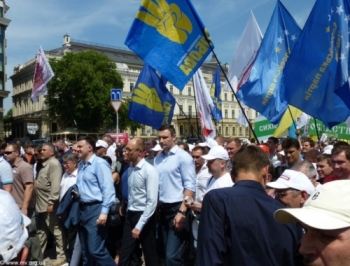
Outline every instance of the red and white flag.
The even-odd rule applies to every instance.
[[[34,71],[33,85],[31,99],[32,97],[33,102],[38,102],[39,98],[39,96],[48,94],[47,93],[47,89],[46,84],[51,80],[54,75],[54,74],[50,65],[40,45],[39,50],[39,51],[36,58],[35,73]]]
[[[210,138],[214,138],[216,135],[214,126],[211,117],[211,111],[214,106],[213,100],[212,99],[208,88],[203,77],[202,73],[199,68],[193,77],[194,87],[198,112],[200,118],[202,130],[205,139]]]

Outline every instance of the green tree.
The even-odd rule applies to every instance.
[[[45,102],[49,107],[49,114],[51,118],[55,118],[58,114],[68,127],[74,125],[74,119],[80,129],[99,131],[103,128],[111,126],[113,122],[114,111],[110,103],[110,89],[115,88],[123,88],[123,81],[116,69],[116,64],[105,55],[94,51],[85,51],[77,53],[68,53],[59,60],[57,59],[50,60],[51,66],[55,75],[48,85],[48,92]]]
[[[13,112],[12,108],[10,109],[9,110],[4,117],[4,121],[6,118],[7,120],[13,117]]]

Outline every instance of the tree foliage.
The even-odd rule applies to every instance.
[[[49,61],[55,75],[48,85],[48,92],[45,102],[49,107],[49,114],[52,119],[59,116],[65,123],[68,127],[74,125],[74,119],[80,129],[97,131],[112,125],[115,112],[110,104],[110,89],[115,88],[123,88],[123,81],[116,69],[116,64],[105,55],[94,51],[86,51],[77,53],[68,53],[59,60],[55,59]]]
[[[9,110],[4,117],[4,121],[6,119],[7,120],[12,118],[13,116],[13,112],[12,108],[10,109]]]

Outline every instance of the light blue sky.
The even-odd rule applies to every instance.
[[[29,0],[5,0],[10,9],[5,16],[12,21],[6,31],[7,45],[7,64],[6,68],[8,79],[13,73],[13,68],[28,61],[34,57],[40,45],[47,51],[62,46],[63,35],[68,34],[74,39],[126,48],[124,42],[141,0]],[[266,29],[277,0],[192,0],[194,5],[208,30],[215,45],[215,51],[222,63],[230,63],[235,50],[252,9],[263,34]],[[286,7],[302,28],[316,0],[280,0]],[[11,93],[9,98],[5,99],[4,104],[5,114],[12,106]],[[6,85],[6,90],[12,91],[12,83],[10,79]]]

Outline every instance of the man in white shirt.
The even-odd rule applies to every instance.
[[[194,147],[191,153],[195,164],[196,176],[196,184],[195,201],[200,202],[202,202],[206,191],[207,184],[209,179],[212,175],[209,173],[208,168],[205,161],[202,157],[204,154],[204,148],[199,146],[195,146],[197,147]]]
[[[132,165],[128,168],[128,198],[127,213],[123,231],[122,248],[121,247],[119,266],[131,265],[133,254],[136,249],[141,243],[146,265],[157,265],[157,257],[155,237],[153,230],[155,220],[154,213],[157,206],[158,196],[159,176],[157,170],[143,158],[144,147],[143,140],[139,138],[135,138],[128,142],[127,146],[125,148],[125,155]]]
[[[78,167],[79,159],[76,154],[71,153],[63,156],[63,167],[65,172],[62,177],[60,185],[60,194],[59,201],[61,201],[68,189],[72,186],[76,184],[78,172]],[[77,231],[75,228],[69,229],[63,227],[64,246],[66,249],[66,253],[67,259],[70,263],[70,265],[78,265],[81,253],[80,248],[79,238],[77,238]],[[78,258],[73,261],[73,257]]]
[[[213,176],[209,180],[207,184],[206,192],[211,191],[209,190],[220,188],[233,186],[233,182],[230,175],[226,170],[229,157],[228,152],[221,146],[216,146],[211,149],[207,155],[202,156],[203,159],[207,160],[207,166],[209,171]]]
[[[106,151],[107,156],[109,156],[112,160],[112,169],[114,169],[116,164],[116,158],[115,151],[117,147],[116,144],[111,136],[107,134],[105,134],[104,136],[103,134],[102,140],[106,142],[108,144],[107,153]]]

